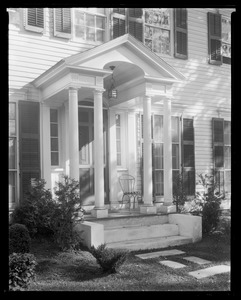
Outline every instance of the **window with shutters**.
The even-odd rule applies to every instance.
[[[208,43],[209,59],[209,63],[212,64],[221,65],[222,63],[229,64],[231,63],[231,20],[225,17],[220,14],[215,14],[208,11]]]
[[[24,194],[27,190],[33,179],[39,179],[41,175],[40,174],[40,113],[39,102],[19,101],[18,105],[19,109],[19,151],[20,173],[20,196],[22,200],[24,198]]]
[[[178,8],[174,9],[174,56],[178,58],[185,59],[189,58],[188,57],[188,39],[187,18],[187,9],[185,8]]]
[[[193,119],[183,118],[182,123],[182,169],[183,177],[184,189],[187,196],[193,196],[195,193],[195,158],[194,154],[195,150],[194,145],[194,130]]]
[[[54,8],[54,35],[59,37],[70,38],[71,36],[71,9],[69,8]]]
[[[50,133],[51,151],[51,166],[58,166],[59,164],[59,138],[58,119],[58,110],[56,109],[50,109]]]
[[[74,39],[80,41],[91,42],[99,44],[103,43],[105,41],[106,29],[106,21],[105,8],[75,8],[74,11],[73,24],[74,22],[73,31],[74,35]]]
[[[128,33],[134,36],[134,37],[142,42],[143,40],[143,9],[141,8],[113,8],[112,15],[111,14],[112,29],[112,33],[111,35],[113,39],[114,39],[127,33]]]
[[[45,23],[45,13],[44,8],[26,8],[25,11],[25,29],[28,30],[37,32],[41,33],[44,31]]]
[[[145,9],[144,15],[145,21],[144,42],[146,46],[147,46],[154,52],[171,55],[170,54],[170,18],[170,10],[166,8],[161,8],[157,9]]]
[[[17,141],[16,110],[16,103],[11,102],[10,104],[9,102],[9,204],[10,208],[14,208],[15,203],[16,205],[17,193],[17,144],[16,146]]]
[[[215,181],[217,185],[218,191],[222,193],[231,193],[231,121],[224,121],[224,119],[220,119],[213,118],[213,149],[214,171]]]

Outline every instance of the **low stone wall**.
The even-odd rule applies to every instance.
[[[202,238],[202,218],[203,217],[184,214],[169,214],[169,223],[178,225],[179,229],[179,235],[188,237],[192,238],[192,241],[195,242],[200,241]]]

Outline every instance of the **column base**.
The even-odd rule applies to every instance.
[[[159,211],[162,213],[168,213],[166,214],[171,213],[176,213],[176,205],[174,205],[171,203],[162,203],[164,204],[159,207]]]
[[[156,206],[152,206],[142,205],[140,207],[140,213],[143,214],[141,213],[146,214],[155,214],[157,213],[157,209]]]
[[[91,215],[96,218],[104,218],[108,217],[108,209],[104,208],[95,208],[91,211]]]

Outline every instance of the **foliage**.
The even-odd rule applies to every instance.
[[[203,187],[202,191],[196,193],[196,198],[190,202],[185,204],[184,207],[183,212],[188,212],[197,215],[202,216],[202,231],[204,235],[211,233],[216,230],[218,225],[221,212],[220,208],[221,200],[224,197],[217,191],[217,187],[215,183],[212,175],[202,174],[198,174],[198,178],[199,178],[197,183]]]
[[[181,208],[185,203],[187,201],[187,197],[184,189],[183,178],[183,174],[181,173],[176,176],[175,176],[174,180],[173,191],[173,199],[174,197],[173,203],[176,204],[176,210],[177,212],[181,212]]]
[[[33,254],[27,253],[12,253],[9,257],[9,289],[10,291],[14,291],[25,290],[33,279],[35,278],[35,272],[36,260]]]
[[[24,224],[28,229],[31,237],[35,237],[41,235],[49,235],[53,234],[52,225],[52,216],[56,206],[56,202],[52,200],[52,196],[50,190],[45,189],[46,182],[42,179],[36,181],[29,188],[29,189],[25,194],[23,202],[17,207],[15,209],[12,215],[12,223],[17,223]]]
[[[15,223],[9,227],[9,252],[10,254],[14,252],[19,253],[27,253],[30,251],[31,239],[28,230],[26,226],[22,224],[19,224]]]
[[[126,258],[127,258],[128,252],[123,250],[117,250],[109,248],[106,247],[106,244],[102,244],[96,248],[93,245],[90,249],[91,254],[96,258],[98,264],[100,265],[104,272],[116,273],[119,267],[125,262]]]
[[[54,234],[55,240],[62,250],[72,248],[76,249],[79,245],[81,241],[80,235],[76,232],[75,227],[78,223],[82,222],[84,217],[84,211],[81,205],[79,189],[79,182],[72,179],[67,176],[63,176],[63,181],[57,182],[57,186],[55,190],[55,194],[57,199],[57,206],[55,210],[53,218],[53,222]]]

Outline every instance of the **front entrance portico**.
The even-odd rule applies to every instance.
[[[109,124],[108,133],[110,137],[109,155],[106,157],[109,161],[109,178],[113,179],[110,185],[110,202],[116,202],[117,198],[114,192],[116,188],[113,184],[118,184],[116,168],[116,147],[111,143],[115,142],[111,137],[115,120],[114,108],[123,105],[133,109],[137,98],[141,99],[142,104],[144,128],[143,137],[144,150],[143,163],[144,172],[143,185],[143,204],[140,208],[140,213],[155,213],[157,208],[153,204],[152,159],[151,112],[153,103],[161,102],[164,110],[164,200],[163,211],[170,211],[169,206],[172,206],[172,155],[171,132],[171,108],[172,84],[185,78],[182,75],[163,60],[155,55],[146,47],[128,34],[87,51],[62,60],[32,82],[41,92],[42,103],[46,110],[55,107],[59,108],[61,112],[61,137],[63,141],[62,166],[58,170],[79,181],[79,159],[78,104],[87,99],[92,99],[94,106],[94,204],[91,214],[97,218],[108,217],[108,210],[105,205],[104,158],[103,113],[103,102],[109,110]],[[112,73],[114,75],[118,97],[115,101],[108,99],[108,90],[110,86]],[[42,134],[43,138],[43,144],[49,152],[50,146],[50,129],[46,126]],[[49,181],[51,176],[49,176],[50,167],[45,165],[43,172],[44,177]],[[111,65],[115,66],[115,70],[109,70]],[[53,182],[47,182],[50,187]],[[132,120],[129,118],[131,124]]]

